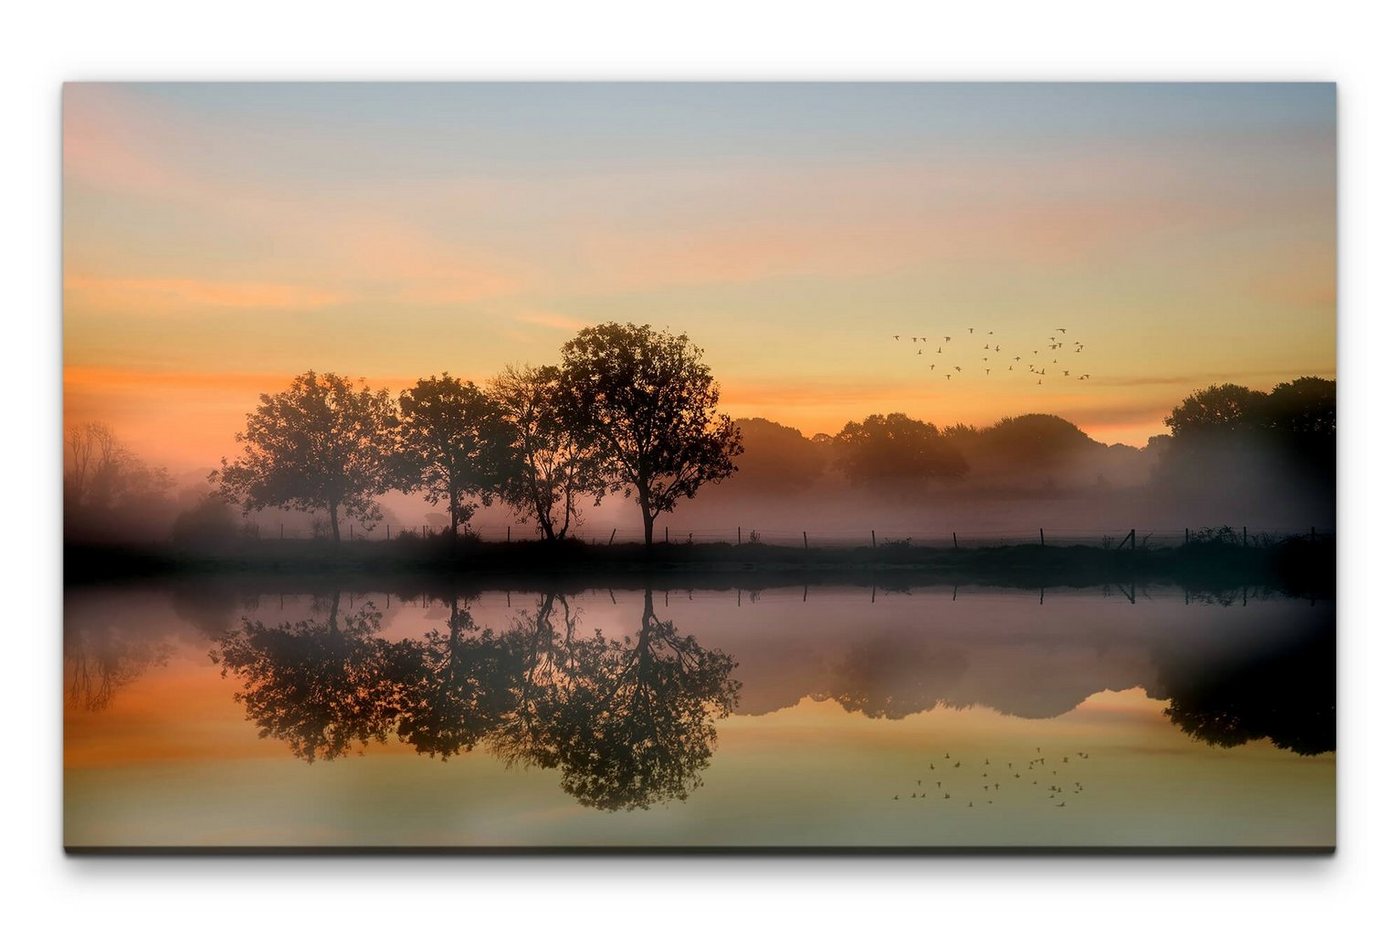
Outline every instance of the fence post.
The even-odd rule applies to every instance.
[[[1135,552],[1136,544],[1136,532],[1134,527],[1130,531],[1130,552]]]
[[[1040,544],[1042,547],[1045,546],[1045,538],[1044,529],[1040,527],[1039,531],[1040,539]]]
[[[803,547],[805,551],[808,547],[808,539],[807,532],[804,530],[802,534],[803,538]],[[804,601],[805,599],[805,588],[804,590]]]
[[[611,546],[615,537],[617,530],[614,528],[609,538],[608,545]]]
[[[958,543],[956,532],[954,531],[952,535],[953,537],[953,546],[955,550],[959,548]]]
[[[872,548],[876,548],[876,534],[873,529],[871,532],[871,540]]]
[[[391,538],[390,533],[390,524],[386,521],[386,541],[390,541]]]
[[[1248,548],[1248,541],[1247,526],[1242,526],[1242,541],[1244,546]]]
[[[736,545],[742,545],[742,527],[736,527]]]
[[[509,543],[511,542],[511,528],[508,524],[506,542]]]
[[[1184,532],[1184,538],[1183,545],[1189,545],[1189,541],[1190,537],[1189,532],[1189,528],[1186,528]]]

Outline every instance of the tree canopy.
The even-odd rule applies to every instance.
[[[241,503],[245,512],[271,507],[329,511],[333,539],[340,540],[340,514],[374,524],[382,515],[374,499],[388,490],[393,480],[389,460],[395,448],[394,429],[398,420],[387,390],[377,390],[332,373],[320,374],[310,371],[295,378],[287,391],[260,395],[260,406],[247,416],[246,429],[236,436],[244,451],[232,464],[226,460],[211,476],[225,497]]]
[[[959,478],[968,472],[966,459],[934,425],[913,419],[902,413],[870,415],[861,423],[849,422],[834,439],[836,465],[853,484],[871,487],[919,488],[931,480]]]
[[[564,407],[559,367],[508,367],[491,383],[491,394],[501,410],[508,429],[513,472],[505,478],[500,492],[510,505],[533,518],[541,535],[549,541],[565,538],[579,515],[584,498],[599,502],[606,488],[599,446],[584,433],[571,429]]]
[[[492,495],[518,470],[511,457],[509,429],[501,408],[489,395],[472,383],[444,374],[419,380],[413,387],[400,393],[397,426],[396,475],[404,491],[421,491],[431,505],[446,502],[452,531],[470,520],[476,508],[473,496],[488,504]]]
[[[575,431],[585,434],[599,449],[605,474],[612,489],[624,491],[635,498],[642,511],[645,543],[651,544],[655,517],[672,509],[681,498],[692,498],[703,485],[725,479],[736,470],[734,458],[743,452],[740,431],[729,417],[718,412],[719,390],[699,350],[686,336],[655,330],[648,325],[609,323],[584,329],[562,348],[561,388],[568,417]]]

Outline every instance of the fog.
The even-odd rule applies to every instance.
[[[1335,382],[1303,377],[1268,394],[1231,387],[1205,389],[1184,401],[1166,420],[1171,430],[1141,448],[1097,442],[1066,420],[1047,414],[1025,414],[984,427],[936,426],[896,414],[874,415],[834,436],[804,436],[799,430],[764,419],[736,419],[744,450],[734,458],[735,471],[657,519],[657,539],[792,544],[862,543],[871,541],[941,545],[1021,542],[1090,543],[1116,542],[1131,528],[1150,545],[1178,544],[1187,529],[1248,528],[1253,535],[1331,530],[1335,523]],[[175,479],[126,450],[107,427],[88,427],[71,434],[65,474],[65,529],[70,542],[145,542],[241,539],[307,539],[327,535],[325,512],[266,509],[245,514],[215,498],[210,480],[196,473]],[[386,538],[441,530],[449,523],[445,510],[416,495],[392,492],[377,499],[382,519],[344,524],[353,538]],[[639,541],[643,522],[636,504],[623,493],[610,493],[597,504],[588,498],[572,534],[588,542]],[[466,529],[488,541],[537,537],[537,526],[496,499],[478,498]]]

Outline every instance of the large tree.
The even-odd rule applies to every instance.
[[[600,449],[585,432],[571,431],[564,412],[559,368],[551,366],[539,367],[508,367],[491,385],[492,396],[503,413],[509,428],[514,471],[503,480],[502,495],[516,510],[533,516],[541,535],[548,541],[564,539],[578,516],[582,501],[589,496],[597,503],[604,491]]]
[[[717,412],[719,390],[697,347],[686,336],[655,330],[647,325],[608,323],[584,329],[563,347],[561,388],[572,431],[587,433],[600,450],[611,486],[635,498],[642,511],[645,544],[652,544],[654,521],[660,513],[672,510],[681,497],[692,498],[703,484],[720,481],[737,470],[733,458],[743,452],[740,432],[729,417]]]
[[[510,463],[509,430],[502,412],[490,396],[474,384],[445,374],[419,380],[415,386],[399,394],[397,475],[404,490],[421,490],[431,504],[447,503],[451,528],[454,536],[461,525],[469,522],[475,511],[474,496],[489,504],[492,494],[515,469]]]
[[[288,389],[275,395],[261,394],[258,409],[248,414],[246,428],[235,437],[243,446],[243,453],[233,464],[226,461],[210,476],[225,497],[241,503],[245,513],[269,507],[329,512],[333,540],[340,541],[340,514],[373,524],[383,515],[374,500],[391,487],[390,457],[394,449],[395,407],[386,390],[377,390],[334,374],[309,371],[295,378]]]

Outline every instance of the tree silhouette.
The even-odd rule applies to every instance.
[[[334,374],[309,372],[295,378],[287,390],[274,395],[261,394],[259,407],[247,416],[246,429],[235,437],[243,446],[243,453],[233,464],[226,461],[210,476],[225,498],[241,502],[245,513],[268,507],[290,508],[303,511],[328,510],[333,540],[340,541],[340,514],[372,524],[382,516],[374,498],[386,492],[391,484],[389,460],[394,448],[395,411],[387,390],[375,391]]]
[[[1239,385],[1226,383],[1222,385],[1213,385],[1188,397],[1163,421],[1175,437],[1186,437],[1205,434],[1215,435],[1253,430],[1258,427],[1266,395]]]
[[[369,603],[339,622],[340,592],[333,595],[327,618],[271,627],[245,619],[241,628],[220,638],[212,657],[225,677],[233,674],[244,685],[233,697],[245,707],[247,718],[259,726],[259,737],[274,737],[286,743],[296,757],[309,761],[334,759],[346,753],[352,745],[385,740],[400,711],[400,692],[390,670],[390,642],[375,636],[382,615]]]
[[[559,367],[509,367],[492,382],[491,394],[503,412],[510,431],[515,473],[503,481],[502,496],[518,511],[533,515],[539,532],[548,542],[566,538],[572,523],[578,519],[582,500],[590,496],[596,505],[604,494],[603,466],[599,448],[589,441],[586,433],[571,431],[564,412]]]
[[[454,594],[446,633],[434,629],[422,642],[406,641],[393,647],[393,681],[400,687],[401,707],[396,733],[419,752],[445,759],[458,752],[469,751],[495,732],[514,702],[512,691],[520,670],[508,644],[490,630],[479,630],[467,609],[460,607]]]
[[[826,452],[817,442],[802,435],[799,430],[762,418],[735,419],[735,424],[742,433],[744,451],[735,460],[737,472],[725,487],[731,495],[744,494],[794,494],[807,489],[823,474],[827,466]]]
[[[870,415],[862,423],[849,422],[833,440],[836,465],[853,484],[884,489],[896,488],[919,489],[934,479],[963,477],[968,470],[966,460],[934,425],[913,419],[901,412],[887,415]]]
[[[404,491],[420,490],[434,506],[446,500],[453,535],[460,525],[468,523],[476,508],[470,499],[477,496],[489,505],[491,495],[517,467],[509,462],[509,435],[503,412],[487,394],[471,383],[446,375],[423,379],[399,395],[398,444],[395,469]]]
[[[71,429],[65,435],[63,487],[65,536],[75,539],[125,534],[140,526],[149,526],[149,517],[168,512],[167,492],[175,484],[163,467],[148,465],[129,451],[107,424],[89,421]]]
[[[739,683],[731,677],[735,664],[731,656],[702,648],[693,637],[678,635],[673,623],[657,619],[650,590],[645,593],[641,626],[636,638],[608,639],[599,632],[585,639],[560,639],[543,631],[543,622],[521,637],[535,652],[521,684],[521,703],[498,737],[496,750],[509,760],[521,760],[561,770],[561,787],[585,805],[607,811],[643,809],[663,800],[684,799],[701,783],[700,774],[708,764],[717,737],[713,722],[731,713],[737,701]],[[540,622],[547,621],[551,603],[542,603]]]
[[[564,346],[561,385],[572,431],[583,433],[600,448],[612,487],[634,496],[642,512],[645,544],[652,544],[654,521],[661,512],[671,511],[681,497],[692,498],[703,484],[719,481],[736,471],[733,458],[743,452],[739,431],[728,416],[717,413],[719,392],[708,367],[701,362],[701,351],[684,335],[675,335],[643,325],[609,323],[584,329]]]

